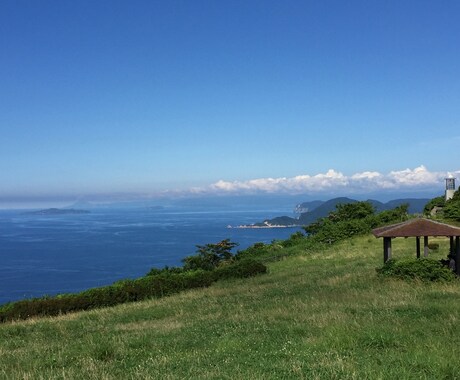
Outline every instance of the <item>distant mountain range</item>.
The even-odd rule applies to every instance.
[[[321,218],[325,217],[331,212],[335,210],[338,204],[355,203],[359,201],[346,197],[340,197],[325,201],[321,201],[317,200],[309,202],[302,203],[296,206],[295,212],[299,214],[298,218],[295,218],[287,216],[276,217],[272,219],[268,219],[263,221],[246,227],[265,227],[298,226],[302,226],[310,224]],[[409,204],[408,212],[412,214],[417,213],[422,213],[425,205],[431,200],[427,198],[418,199],[412,198],[405,198],[403,199],[396,199],[385,203],[375,200],[370,199],[366,201],[373,205],[376,212],[379,212],[392,209],[403,204]]]

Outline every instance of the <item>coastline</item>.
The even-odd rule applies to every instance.
[[[230,229],[264,229],[283,228],[293,228],[302,227],[299,225],[272,225],[266,224],[268,225],[242,225],[234,226],[228,225],[227,228]]]

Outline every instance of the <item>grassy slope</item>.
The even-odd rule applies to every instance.
[[[0,325],[0,378],[87,378],[91,379],[126,378],[278,379],[283,378],[334,379],[361,378],[407,379],[459,378],[460,368],[458,349],[460,345],[460,284],[426,284],[377,278],[374,268],[382,262],[382,241],[366,236],[332,247],[328,253],[303,252],[298,256],[270,264],[270,274],[250,279],[221,282],[207,289],[191,291],[167,298],[60,317]],[[395,239],[393,245],[396,258],[415,252],[414,239]],[[448,240],[440,238],[442,257],[447,251]],[[301,247],[293,247],[293,251],[302,251]]]

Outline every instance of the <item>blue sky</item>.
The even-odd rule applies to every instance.
[[[343,190],[433,186],[448,173],[459,174],[460,142],[460,22],[460,2],[456,1],[169,1],[45,1],[3,0],[0,5],[0,201],[38,198],[78,198],[104,194],[152,195],[169,190],[200,193],[224,192],[321,192],[320,179],[332,180],[326,186],[336,186],[339,178]]]

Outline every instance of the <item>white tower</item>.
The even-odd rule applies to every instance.
[[[447,177],[449,178],[445,178],[446,183],[445,198],[446,201],[452,198],[455,192],[455,178],[452,176]]]

